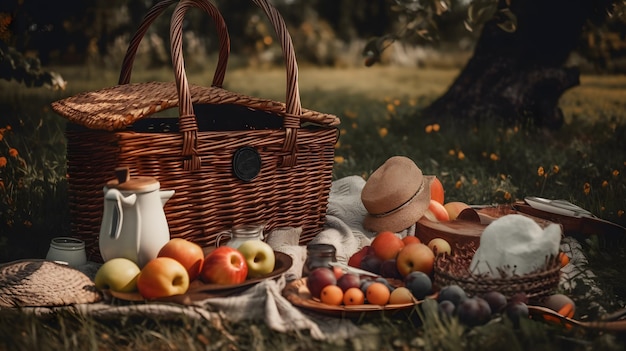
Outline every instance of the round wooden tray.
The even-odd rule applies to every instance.
[[[380,315],[390,316],[399,313],[403,313],[410,314],[423,300],[417,301],[413,303],[393,304],[381,305],[367,304],[347,306],[343,305],[337,306],[328,305],[312,297],[306,285],[307,278],[304,278],[289,282],[283,290],[283,296],[294,305],[299,308],[330,316],[348,318],[359,318]]]
[[[184,294],[148,300],[144,298],[137,292],[128,293],[116,292],[108,290],[104,291],[105,296],[113,297],[121,300],[138,302],[149,301],[172,302],[183,304],[190,304],[196,301],[214,297],[222,297],[232,295],[247,289],[252,286],[264,280],[277,278],[289,269],[293,263],[291,256],[284,253],[275,251],[275,256],[276,260],[274,270],[270,273],[262,277],[247,280],[240,284],[231,285],[207,284],[198,279],[191,282],[187,292]]]

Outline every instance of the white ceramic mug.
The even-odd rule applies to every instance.
[[[77,267],[87,263],[85,247],[85,243],[82,240],[70,237],[56,237],[51,240],[50,247],[46,257],[47,260],[55,261],[61,263],[65,263],[73,267]]]

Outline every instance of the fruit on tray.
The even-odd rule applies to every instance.
[[[432,272],[434,264],[435,256],[432,250],[426,245],[422,243],[414,243],[406,246],[399,252],[397,258],[396,258],[398,270],[403,277],[414,271],[420,271],[430,275]]]
[[[242,253],[247,264],[248,269],[247,278],[256,278],[261,277],[270,273],[274,270],[275,264],[275,255],[272,247],[265,242],[258,240],[248,240],[238,246],[237,250]]]
[[[169,257],[174,259],[181,263],[184,266],[188,273],[190,282],[194,280],[199,276],[205,256],[202,247],[195,243],[182,238],[172,238],[162,247],[156,257]]]
[[[450,244],[445,239],[441,238],[434,238],[429,241],[428,246],[433,252],[436,255],[444,254],[445,253],[449,255],[451,254],[452,249]]]
[[[320,298],[322,290],[329,285],[336,285],[337,281],[334,272],[330,268],[322,267],[318,267],[309,273],[307,280],[307,287],[314,298]]]
[[[210,252],[205,258],[200,278],[203,282],[208,283],[224,285],[232,285],[244,283],[248,274],[248,267],[244,255],[236,249],[228,246],[221,246]]]
[[[140,269],[134,261],[124,258],[114,258],[105,262],[97,271],[95,277],[95,287],[101,290],[108,289],[118,292],[133,292],[137,290],[137,278],[140,273]]]
[[[169,257],[158,257],[149,261],[142,269],[137,279],[137,287],[141,295],[147,299],[152,299],[177,295],[184,294],[187,290],[189,286],[189,276],[186,269],[181,263],[174,259]]]

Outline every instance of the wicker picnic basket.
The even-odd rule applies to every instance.
[[[253,0],[265,13],[274,27],[282,48],[286,67],[287,87],[285,103],[238,94],[221,88],[229,54],[229,38],[225,23],[217,8],[207,0],[166,0],[158,3],[148,12],[131,41],[122,66],[119,85],[102,90],[83,93],[52,103],[53,110],[70,120],[67,130],[68,189],[72,235],[85,240],[90,260],[99,260],[98,240],[103,208],[103,187],[107,180],[114,179],[116,167],[128,167],[132,175],[156,177],[163,190],[175,190],[175,194],[164,206],[172,237],[186,238],[206,247],[212,246],[219,232],[241,224],[265,223],[266,230],[281,227],[302,227],[300,243],[305,244],[321,230],[324,224],[330,188],[339,120],[336,116],[302,109],[298,87],[298,69],[291,39],[281,15],[265,0]],[[187,80],[182,53],[182,25],[186,11],[195,6],[209,14],[215,22],[220,44],[219,57],[212,87],[190,85]],[[176,82],[129,83],[134,59],[138,46],[151,23],[168,7],[176,2],[170,29],[172,59]],[[155,113],[178,106],[178,117],[163,117]]]

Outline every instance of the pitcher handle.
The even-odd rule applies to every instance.
[[[124,197],[122,193],[116,189],[109,189],[105,195],[105,202],[109,201],[113,202],[113,207],[112,220],[103,223],[104,228],[102,229],[113,239],[118,239],[121,231],[123,220],[123,212],[122,207],[126,207],[133,206],[136,202],[137,197],[136,194],[132,194],[126,197]]]

